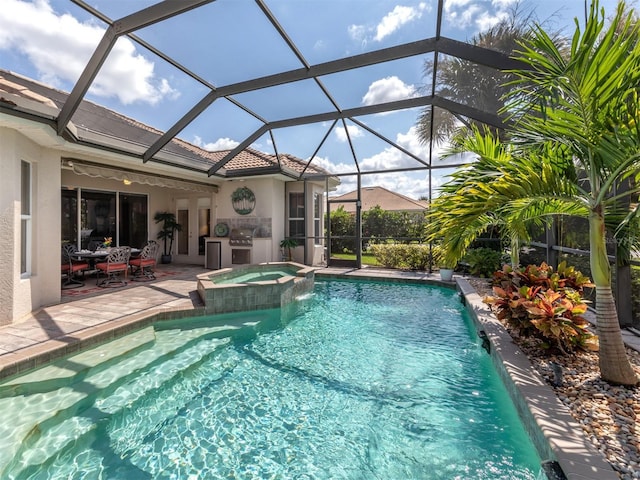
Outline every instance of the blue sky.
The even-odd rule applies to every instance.
[[[209,83],[218,87],[261,76],[298,68],[302,65],[252,0],[220,0],[135,33]],[[298,48],[307,63],[311,65],[435,36],[436,0],[266,0],[266,4]],[[32,78],[70,92],[103,34],[106,25],[68,0],[2,0],[0,11],[0,67]],[[119,39],[85,98],[159,129],[166,130],[207,93],[207,88],[128,38]],[[324,86],[342,109],[413,97],[428,83],[423,74],[424,57],[417,57],[321,78]],[[584,0],[445,0],[442,35],[464,41],[495,23],[517,4],[552,28],[573,32],[573,18],[584,16]],[[261,126],[261,122],[226,100],[220,98],[178,136],[209,150],[231,149]],[[330,102],[313,80],[234,96],[236,100],[269,121],[333,110]],[[347,128],[361,171],[418,166],[415,161],[358,125],[347,121]],[[428,152],[418,139],[415,127],[417,109],[358,118],[358,120],[414,154],[427,159]],[[278,130],[273,133],[278,151],[309,159],[332,125],[315,124]],[[313,161],[335,173],[355,172],[355,165],[344,127],[338,122]],[[415,198],[428,195],[426,171],[363,176],[363,185],[380,185]],[[156,3],[151,0],[91,0],[90,5],[114,20]],[[273,154],[272,138],[268,134],[254,142],[253,147]],[[355,177],[344,177],[340,194],[355,188]],[[616,0],[600,0],[608,15],[614,11]],[[434,174],[434,188],[441,182],[444,169]]]

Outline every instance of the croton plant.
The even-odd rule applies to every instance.
[[[530,265],[523,269],[514,269],[508,265],[504,265],[503,269],[493,275],[493,291],[495,295],[485,298],[484,302],[492,306],[498,319],[505,322],[522,336],[536,337],[543,340],[542,346],[546,348],[556,348],[563,353],[572,352],[577,349],[593,350],[597,348],[597,337],[591,332],[589,323],[583,316],[587,310],[587,302],[583,297],[585,288],[595,287],[589,278],[573,267],[562,262],[555,271],[552,267],[543,262],[540,266]]]

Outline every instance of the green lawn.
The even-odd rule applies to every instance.
[[[362,264],[366,265],[377,266],[382,266],[375,258],[372,254],[362,253]],[[356,261],[356,254],[340,253],[332,253],[330,257],[342,260],[349,260]]]

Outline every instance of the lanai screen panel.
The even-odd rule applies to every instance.
[[[221,163],[227,162],[246,148],[263,149],[269,153],[287,153],[322,166],[328,173],[340,173],[346,164],[355,165],[355,173],[392,147],[383,137],[399,146],[423,144],[409,150],[421,159],[411,159],[419,168],[443,167],[438,156],[443,147],[420,139],[418,121],[421,116],[453,111],[457,118],[491,123],[495,115],[479,95],[459,95],[460,85],[447,85],[441,67],[448,59],[458,61],[461,67],[489,72],[509,65],[508,59],[468,47],[516,8],[529,20],[541,22],[548,30],[567,33],[573,30],[573,17],[584,18],[585,1],[524,2],[409,0],[405,2],[352,0],[336,1],[314,0],[204,0],[115,2],[111,0],[51,0],[39,4],[16,0],[26,9],[20,17],[14,16],[3,29],[8,39],[1,51],[9,69],[52,85],[71,95],[60,100],[62,112],[56,120],[58,132],[63,135],[70,122],[83,125],[81,101],[93,101],[145,126],[138,136],[122,145],[122,150],[140,157],[141,163],[178,155],[177,166],[207,174],[222,175],[224,164],[214,168],[190,157],[172,140],[176,137],[204,149],[231,151]],[[397,164],[380,162],[374,166],[382,172],[397,169]],[[617,2],[606,0],[600,4],[610,13]],[[115,134],[106,118],[103,134]],[[51,48],[47,55],[35,49],[35,45]],[[343,142],[339,128],[352,139]],[[298,135],[315,130],[307,138]]]

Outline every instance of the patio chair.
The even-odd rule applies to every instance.
[[[61,272],[66,277],[64,282],[62,285],[62,289],[68,289],[83,286],[84,282],[79,280],[75,277],[78,272],[82,272],[84,277],[84,272],[90,269],[89,263],[83,260],[74,259],[74,254],[77,250],[76,246],[71,244],[66,244],[62,246],[62,251]]]
[[[133,276],[132,281],[148,281],[156,279],[154,269],[156,266],[160,246],[158,242],[150,240],[145,246],[139,256],[130,260],[129,263],[131,267],[131,272]]]
[[[121,247],[112,247],[105,260],[96,264],[97,274],[97,285],[101,287],[108,287],[113,288],[127,285],[127,276],[129,268],[129,261],[131,253],[131,248],[126,245]],[[104,273],[107,277],[100,281],[100,273]],[[120,274],[124,272],[124,279],[120,278]]]

